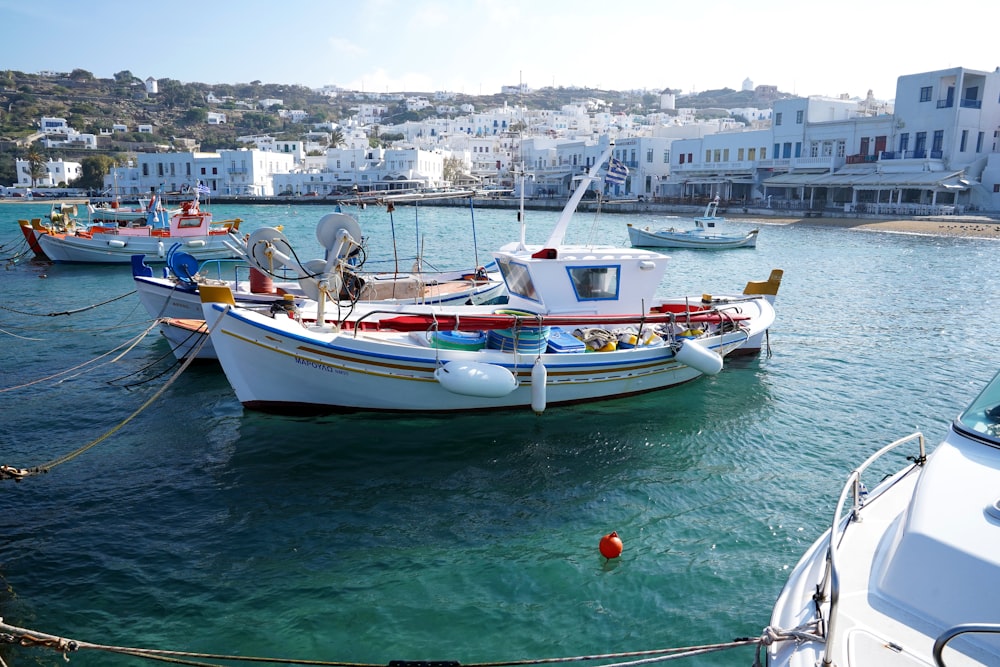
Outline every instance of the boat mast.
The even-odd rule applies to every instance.
[[[562,244],[569,221],[587,189],[592,181],[598,180],[598,173],[603,165],[610,157],[616,144],[612,138],[608,146],[586,175],[581,177],[578,187],[566,204],[555,227],[546,243],[545,248],[554,248]]]

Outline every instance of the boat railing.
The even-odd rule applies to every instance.
[[[827,576],[829,607],[827,630],[826,651],[822,665],[832,665],[831,647],[835,646],[834,636],[837,624],[837,610],[840,588],[840,575],[838,557],[838,544],[849,523],[860,520],[860,512],[869,494],[861,478],[862,474],[877,461],[885,455],[903,445],[916,441],[919,445],[919,456],[914,461],[914,465],[922,465],[926,459],[926,452],[924,436],[921,432],[916,432],[883,447],[872,455],[850,474],[837,503],[830,532],[827,559]],[[846,502],[851,497],[851,510],[846,522],[842,516]]]
[[[943,651],[947,644],[953,639],[963,634],[975,633],[988,634],[1000,634],[1000,624],[963,624],[950,628],[936,638],[933,648],[933,656],[935,663],[938,667],[946,667],[943,658]]]
[[[241,280],[249,281],[250,272],[253,267],[243,259],[223,258],[204,260],[199,267],[198,273],[206,278],[221,280],[233,279],[237,287]],[[286,267],[276,268],[276,278],[287,280],[296,280],[298,275]]]

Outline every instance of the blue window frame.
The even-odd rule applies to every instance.
[[[534,301],[540,301],[527,268],[524,264],[513,262],[503,261],[499,261],[498,266],[507,286],[508,291],[512,294]]]
[[[584,266],[568,267],[567,271],[578,301],[603,300],[611,300],[618,299],[620,286],[620,265],[601,265],[599,266]]]

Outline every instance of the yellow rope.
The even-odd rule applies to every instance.
[[[110,437],[130,422],[163,394],[189,366],[209,339],[208,333],[191,352],[170,379],[135,411],[125,419],[100,437],[64,456],[42,465],[26,469],[0,465],[0,480],[7,479],[14,479],[19,482],[26,477],[46,473],[55,466],[60,465],[82,454]],[[221,316],[215,325],[222,321]]]
[[[21,389],[49,380],[53,379],[83,368],[126,347],[128,348],[122,354],[126,353],[142,340],[159,322],[155,321],[136,337],[127,341],[107,352],[78,365],[51,375],[37,379],[33,381],[19,385],[0,389],[0,393]],[[120,360],[120,355],[111,361]]]

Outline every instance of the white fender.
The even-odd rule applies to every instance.
[[[541,414],[546,408],[546,397],[547,369],[539,356],[535,361],[531,374],[531,406],[533,411],[537,414]]]
[[[680,346],[675,352],[675,357],[678,361],[707,375],[714,375],[720,372],[723,366],[723,357],[714,351],[707,348],[693,340],[684,340],[680,342]]]
[[[158,257],[163,258],[165,255],[165,250],[164,245],[162,241],[158,241],[157,248],[157,253]]]
[[[436,379],[444,388],[453,393],[471,396],[489,398],[496,398],[506,396],[516,388],[517,384],[515,377],[508,369],[496,365],[478,362],[464,361],[453,361],[445,364],[437,369],[434,374]]]
[[[202,239],[193,239],[185,242],[185,245],[191,247],[202,247],[206,245],[206,241]]]
[[[112,239],[107,242],[109,247],[122,248],[126,246],[126,242],[122,240],[116,239]]]

